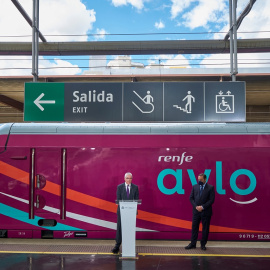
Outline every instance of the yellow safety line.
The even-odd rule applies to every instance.
[[[269,257],[270,259],[270,255],[256,255],[226,254],[202,254],[204,253],[198,254],[180,254],[160,253],[138,253],[138,255],[143,256],[190,256],[194,257],[198,256],[209,257],[252,257],[256,258],[263,257]],[[116,256],[120,254],[116,254],[101,252],[45,252],[39,251],[41,252],[35,251],[0,251],[0,253],[12,253],[39,254],[55,254],[82,255],[112,255]]]
[[[23,254],[21,253],[30,254],[73,254],[90,255],[117,255],[115,254],[109,253],[93,252],[51,252],[35,251],[0,251],[0,253],[18,253]]]
[[[155,253],[140,253],[137,255],[146,256],[197,256],[212,257],[216,257],[214,256],[221,257],[270,257],[270,255],[253,255],[229,254],[195,254],[173,254]]]

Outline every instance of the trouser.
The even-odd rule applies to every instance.
[[[118,213],[117,218],[117,226],[116,237],[115,241],[116,239],[116,246],[119,248],[122,242],[122,238],[121,223],[121,218],[120,213]]]
[[[205,246],[207,242],[209,233],[209,229],[210,225],[211,216],[206,216],[202,214],[204,213],[195,213],[197,214],[193,214],[192,223],[192,231],[191,244],[195,246],[197,242],[199,229],[200,222],[202,222],[202,233],[201,246]]]

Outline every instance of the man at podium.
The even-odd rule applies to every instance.
[[[117,201],[124,200],[138,200],[139,198],[139,193],[138,186],[132,183],[133,175],[129,172],[127,172],[124,177],[125,182],[117,186]],[[117,226],[116,239],[116,243],[112,251],[116,255],[119,251],[120,246],[122,242],[121,223],[120,209],[118,204],[117,215]]]

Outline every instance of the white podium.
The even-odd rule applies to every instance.
[[[137,204],[141,204],[141,200],[121,200],[123,201],[119,201],[120,212],[121,218],[122,240],[122,259],[128,258],[132,258],[136,259],[136,250],[135,246],[136,234],[136,226]]]

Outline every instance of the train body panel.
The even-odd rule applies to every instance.
[[[52,231],[51,237],[69,237],[114,238],[116,226],[116,186],[123,182],[125,172],[132,172],[134,183],[138,185],[142,204],[138,207],[137,226],[137,239],[190,239],[191,231],[192,208],[189,198],[192,186],[197,183],[197,175],[203,171],[208,177],[208,182],[215,187],[216,195],[211,223],[209,240],[270,240],[270,233],[268,213],[270,208],[266,203],[270,195],[270,128],[266,127],[245,125],[222,125],[219,129],[209,125],[192,126],[172,124],[165,127],[156,125],[134,126],[130,125],[128,130],[120,125],[100,124],[94,128],[92,124],[85,125],[82,132],[80,124],[20,125],[13,124],[8,131],[0,135],[3,150],[0,155],[0,230],[7,230],[8,237],[42,237],[46,231]],[[149,127],[156,132],[147,132]],[[245,131],[252,130],[254,132],[243,132],[243,126]]]

